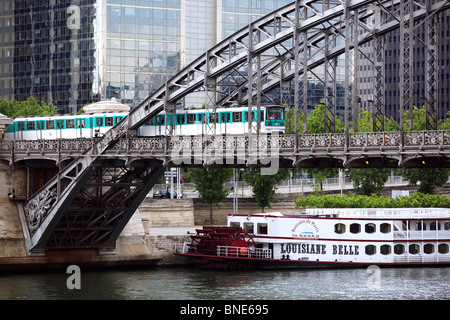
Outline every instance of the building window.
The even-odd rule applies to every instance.
[[[346,233],[345,232],[346,229],[345,224],[337,223],[339,224],[335,224],[335,233],[340,234]]]
[[[380,225],[380,232],[383,233],[390,233],[391,231],[391,225],[388,223],[384,223]]]
[[[350,232],[354,234],[360,233],[361,229],[361,228],[360,224],[356,223],[354,223],[350,225]]]
[[[372,245],[367,245],[365,248],[365,253],[368,255],[372,255],[376,254],[376,246]]]
[[[268,228],[267,223],[259,223],[258,222],[257,227],[258,234],[268,234]]]
[[[376,232],[376,225],[372,223],[369,223],[365,225],[365,232],[370,234]]]

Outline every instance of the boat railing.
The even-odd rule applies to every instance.
[[[330,215],[342,218],[393,218],[416,219],[424,219],[448,217],[450,212],[450,209],[446,208],[308,208],[306,210],[306,214],[326,216]]]
[[[234,257],[259,258],[260,259],[271,259],[272,255],[272,250],[270,249],[246,247],[224,246],[217,246],[217,256]]]

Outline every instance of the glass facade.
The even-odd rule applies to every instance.
[[[152,0],[148,1],[140,0],[136,1],[124,0],[107,0],[106,62],[106,78],[104,98],[109,99],[114,97],[131,106],[137,105],[162,85],[181,68],[181,0]]]
[[[62,112],[71,112],[77,108],[98,99],[98,57],[97,42],[98,32],[96,0],[80,0],[76,11],[67,11],[73,1],[65,0],[54,1],[46,0],[1,0],[0,5],[1,16],[0,24],[0,97],[7,99],[24,100],[31,96],[35,97],[38,101],[53,103]],[[74,17],[80,20],[75,21],[67,19]]]

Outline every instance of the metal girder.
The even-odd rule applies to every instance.
[[[310,78],[325,86],[326,127],[329,132],[335,130],[335,102],[329,97],[336,96],[336,90],[327,83],[337,84],[336,68],[341,67],[339,57],[345,56],[345,121],[346,145],[350,144],[349,137],[350,120],[357,126],[358,97],[356,81],[351,81],[358,77],[359,56],[364,54],[360,47],[371,40],[381,52],[384,45],[384,35],[399,28],[402,34],[400,43],[402,80],[400,106],[402,115],[406,105],[411,103],[411,65],[412,35],[416,29],[411,28],[418,21],[425,25],[427,54],[426,100],[427,112],[427,128],[437,128],[437,42],[437,16],[439,12],[450,8],[450,2],[445,0],[389,0],[384,1],[370,0],[297,0],[261,18],[219,43],[179,72],[145,100],[126,117],[97,141],[70,165],[63,170],[26,203],[24,210],[27,218],[36,222],[32,243],[40,243],[44,234],[48,234],[47,229],[52,230],[66,208],[70,206],[78,192],[83,189],[92,172],[92,166],[100,155],[111,149],[122,138],[134,134],[139,127],[163,110],[175,114],[177,101],[197,90],[206,90],[208,94],[207,110],[214,112],[218,104],[219,95],[229,95],[219,103],[235,101],[248,105],[248,111],[253,111],[255,98],[257,109],[260,104],[261,96],[280,86],[292,83],[294,88],[295,136],[294,154],[298,149],[300,129],[298,125],[299,110],[303,115],[303,134],[307,133],[307,119]],[[384,57],[380,54],[373,58],[374,106],[374,130],[383,130],[384,116],[383,88],[384,84],[383,65]],[[373,15],[372,4],[382,9],[379,26],[370,27],[367,22]],[[237,80],[234,88],[225,80],[231,77]],[[253,134],[253,122],[249,121],[249,136]],[[166,124],[170,136],[172,124]],[[210,130],[214,136],[214,125]],[[166,142],[166,155],[169,148]],[[319,75],[318,69],[325,75]]]
[[[95,248],[110,251],[114,249],[116,239],[144,198],[162,175],[164,171],[164,167],[149,168],[142,166],[130,168],[126,167],[123,160],[98,159],[83,176],[83,183],[79,183],[77,188],[72,189],[70,193],[71,201],[66,202],[57,212],[45,229],[29,229],[32,240],[28,249],[30,253],[43,251],[49,249]],[[51,193],[42,198],[43,202],[50,198]]]

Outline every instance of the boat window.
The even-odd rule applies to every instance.
[[[259,223],[258,222],[257,227],[258,234],[268,234],[268,228],[267,223]]]
[[[335,233],[340,234],[345,233],[345,228],[346,230],[345,224],[339,223],[337,224],[335,224]]]
[[[376,225],[373,223],[367,223],[365,226],[365,232],[370,234],[376,232]]]
[[[445,254],[449,253],[449,246],[447,244],[443,243],[444,244],[439,244],[438,247],[438,252],[441,254]]]
[[[450,230],[450,222],[445,222],[444,226],[444,230],[448,230],[446,231]]]
[[[380,253],[384,255],[388,255],[391,254],[391,246],[389,245],[382,245],[380,248]]]
[[[433,221],[433,222],[430,223],[430,230],[441,230],[441,224],[438,222]]]
[[[420,252],[420,248],[418,244],[413,244],[409,245],[409,253],[412,254],[418,254]]]
[[[361,229],[361,228],[360,224],[356,223],[354,223],[350,225],[350,232],[354,234],[360,233]]]
[[[405,246],[402,244],[398,244],[394,246],[394,253],[397,254],[404,254],[405,252]]]
[[[238,222],[230,222],[230,227],[236,230],[238,230],[240,227],[240,223]]]
[[[391,225],[388,223],[382,223],[380,226],[380,232],[383,233],[390,233],[391,231]]]
[[[254,233],[254,224],[252,223],[244,223],[244,230],[245,228],[248,232],[249,233]]]
[[[424,253],[426,254],[430,254],[434,253],[434,245],[432,244],[425,244],[424,247]]]
[[[365,253],[368,255],[372,255],[376,254],[376,246],[372,245],[367,245],[365,248]]]

